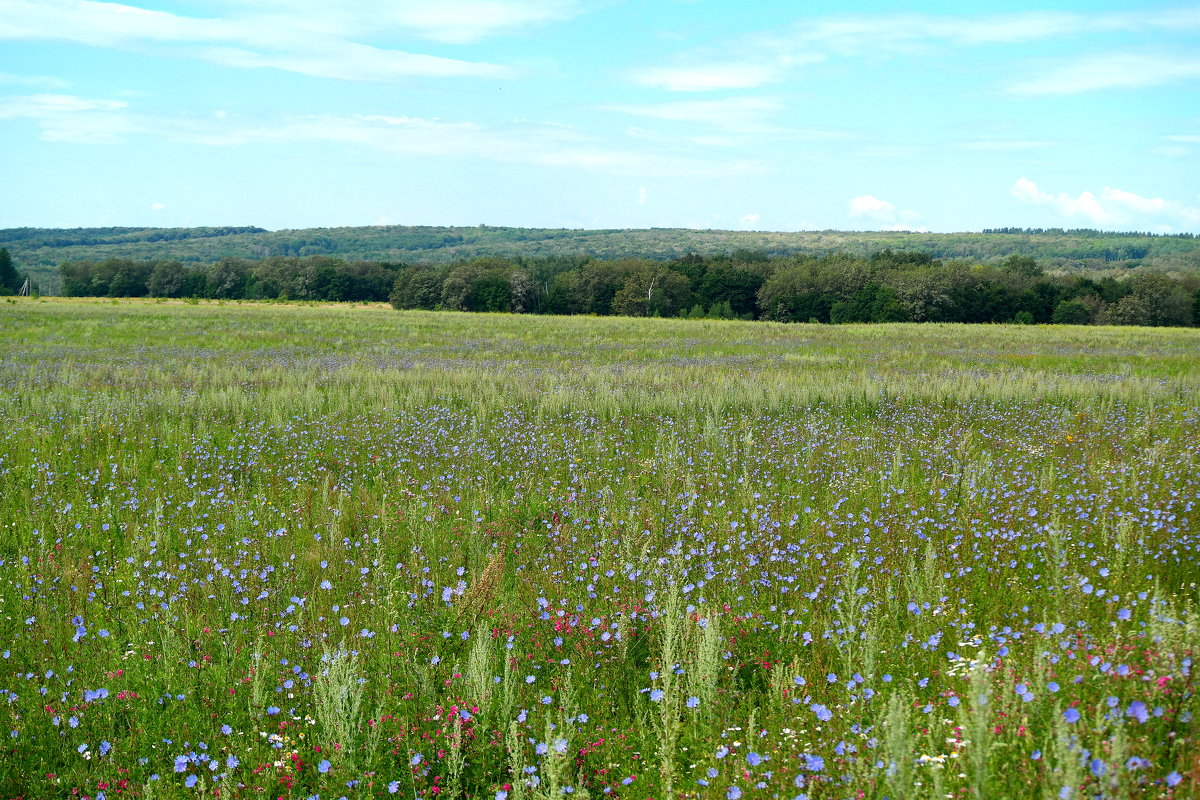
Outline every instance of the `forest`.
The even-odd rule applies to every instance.
[[[333,256],[273,256],[256,260],[228,257],[207,264],[187,265],[179,261],[113,258],[67,262],[59,266],[63,293],[68,296],[389,302],[396,308],[566,315],[606,315],[735,319],[825,323],[928,322],[1190,326],[1200,325],[1200,275],[1141,271],[1120,278],[1049,272],[1032,257],[1012,255],[993,265],[937,259],[927,253],[884,249],[865,256],[844,253],[776,257],[748,249],[710,256],[691,254],[666,261],[638,258],[599,259],[587,256],[481,257],[443,265],[344,260]]]
[[[1137,270],[1200,272],[1200,240],[1192,234],[1160,234],[1053,228],[996,228],[979,232],[933,233],[901,231],[799,231],[785,232],[684,229],[556,229],[479,226],[411,226],[389,225],[268,231],[255,227],[139,228],[128,227],[61,229],[31,228],[0,229],[0,247],[7,248],[15,262],[48,294],[60,294],[58,266],[66,262],[115,258],[139,260],[175,260],[187,265],[211,264],[227,257],[255,259],[325,255],[351,262],[454,264],[487,256],[528,259],[589,256],[604,260],[635,258],[668,261],[696,254],[711,258],[741,250],[764,253],[771,258],[844,254],[865,257],[882,250],[926,254],[935,259],[994,264],[1012,255],[1032,257],[1050,272],[1099,272]]]

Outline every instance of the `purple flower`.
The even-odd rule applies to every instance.
[[[1068,708],[1063,712],[1063,716],[1066,722],[1072,724],[1078,722],[1081,717],[1080,713],[1077,709],[1073,708]]]
[[[1131,702],[1126,711],[1126,715],[1133,718],[1140,723],[1144,723],[1148,720],[1149,714],[1147,708],[1143,702],[1135,700]]]
[[[323,759],[318,763],[317,768],[319,773],[323,774],[328,773],[331,768],[331,764],[329,760]]]

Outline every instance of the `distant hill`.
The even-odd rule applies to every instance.
[[[1170,270],[1200,271],[1200,239],[1190,234],[1170,235],[1051,229],[1000,229],[976,233],[852,232],[842,231],[774,232],[677,229],[610,229],[590,230],[493,227],[370,226],[269,231],[255,227],[160,228],[0,229],[0,246],[9,250],[18,269],[29,272],[50,293],[58,286],[57,265],[63,262],[118,257],[141,259],[174,259],[187,263],[208,263],[227,256],[258,258],[275,255],[333,255],[350,261],[365,260],[398,263],[445,263],[482,256],[542,257],[581,254],[603,259],[626,257],[672,259],[692,252],[709,255],[747,249],[774,256],[844,252],[862,256],[884,249],[925,252],[938,259],[960,259],[990,264],[1012,254],[1031,256],[1050,269],[1081,270],[1134,267]]]

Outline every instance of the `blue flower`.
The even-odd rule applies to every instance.
[[[695,696],[689,696],[686,701],[686,708],[697,708],[700,704],[700,699]]]
[[[318,763],[317,768],[318,772],[322,774],[329,772],[331,768],[331,764],[328,759],[323,759]]]
[[[1072,724],[1078,722],[1081,717],[1080,712],[1074,708],[1068,708],[1063,712],[1063,716],[1066,722]]]
[[[664,695],[663,690],[655,689],[650,692],[650,697],[651,701],[656,702],[661,701]]]

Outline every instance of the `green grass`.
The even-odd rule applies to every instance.
[[[1200,787],[1193,659],[1198,645],[1196,500],[1200,494],[1200,330],[1182,329],[906,325],[841,326],[396,312],[384,307],[41,300],[0,303],[0,696],[0,794],[6,797],[480,797],[734,797],[1191,797]]]

